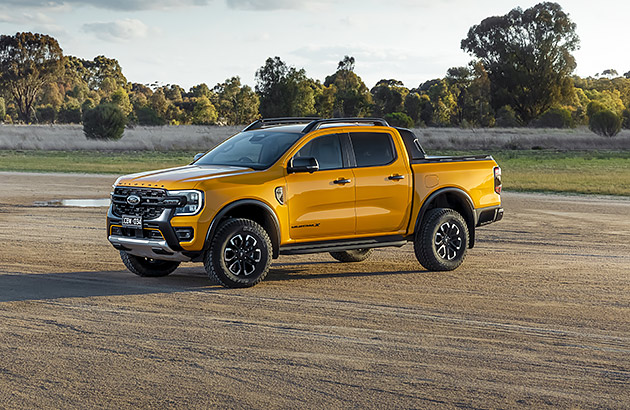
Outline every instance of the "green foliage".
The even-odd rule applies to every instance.
[[[517,119],[515,111],[509,106],[505,106],[500,108],[497,112],[496,117],[496,127],[509,128],[517,127],[521,125],[518,119]]]
[[[532,122],[532,126],[539,128],[569,128],[574,127],[573,119],[569,110],[565,108],[554,107],[548,110],[544,113],[537,119]]]
[[[98,106],[85,112],[83,118],[83,127],[84,133],[88,139],[118,140],[122,137],[127,120],[119,107],[113,104],[99,104]]]
[[[389,124],[393,126],[407,128],[411,128],[414,126],[414,122],[411,117],[406,114],[402,112],[397,112],[393,113],[385,114],[384,118]]]
[[[52,105],[49,104],[44,106],[40,106],[36,108],[36,118],[38,123],[51,124],[55,122],[57,113]]]
[[[478,57],[487,71],[492,87],[492,104],[495,110],[506,105],[511,106],[515,111],[516,115],[523,123],[527,123],[556,104],[570,91],[571,83],[569,76],[576,66],[574,58],[571,53],[579,47],[579,39],[575,31],[576,26],[557,3],[544,2],[525,10],[516,8],[505,15],[486,18],[479,24],[471,27],[466,38],[461,43],[462,49]]]
[[[218,117],[221,123],[227,125],[237,125],[250,123],[258,117],[258,112],[260,103],[258,97],[249,86],[241,86],[240,77],[237,76],[227,80],[223,83],[218,84],[214,87],[212,92],[218,112]]]
[[[127,81],[117,60],[100,55],[91,60],[81,60],[87,78],[84,79],[92,90],[102,90],[107,93],[112,92],[121,87],[126,86]]]
[[[625,129],[630,129],[630,108],[626,109],[625,109],[622,114],[622,127]]]
[[[121,111],[125,117],[129,116],[133,108],[131,103],[127,92],[120,86],[110,97],[111,103],[117,106]]]
[[[403,86],[403,83],[397,80],[392,79],[388,80],[381,80],[370,90],[374,104],[373,109],[373,115],[378,117],[391,113],[404,111],[404,104],[406,96],[409,94],[409,90]]]
[[[605,110],[607,108],[599,101],[591,101],[587,106],[587,114],[590,119],[595,113]]]
[[[67,124],[74,123],[80,123],[82,118],[82,112],[77,100],[73,99],[63,104],[57,115],[57,119],[59,123],[63,123]]]
[[[0,36],[0,87],[7,91],[15,102],[19,118],[22,122],[29,122],[32,114],[34,105],[44,86],[60,78],[63,70],[63,54],[58,42],[53,38],[44,34],[22,33],[17,33],[13,36],[4,35]]]
[[[0,121],[4,120],[6,116],[6,106],[5,99],[2,97],[0,97]]]
[[[372,97],[368,89],[359,76],[352,71],[354,68],[354,58],[346,56],[343,60],[339,62],[337,72],[325,78],[324,86],[327,87],[334,85],[336,89],[333,112],[333,116],[338,117],[360,117],[368,115],[371,111],[372,101]]]
[[[144,106],[139,108],[135,110],[136,116],[135,120],[139,125],[148,126],[160,126],[165,125],[166,121],[158,115],[154,109],[148,106]]]
[[[621,130],[622,120],[619,116],[612,111],[605,109],[594,113],[590,118],[589,125],[589,129],[600,136],[612,137],[618,134]]]
[[[314,82],[306,77],[305,70],[287,66],[279,57],[267,59],[264,66],[256,71],[256,84],[255,89],[260,97],[260,113],[265,117],[307,116],[315,114],[315,103]]]
[[[215,107],[206,96],[202,96],[197,98],[192,114],[192,123],[196,125],[208,125],[216,123],[218,116],[217,111]]]

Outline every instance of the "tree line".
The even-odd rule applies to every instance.
[[[203,82],[186,90],[176,84],[160,85],[128,82],[117,60],[103,56],[88,60],[64,54],[56,39],[45,34],[21,33],[0,36],[0,119],[7,123],[80,123],[93,118],[120,118],[124,125],[207,124],[232,125],[245,124],[261,117],[309,116],[328,117],[382,117],[397,126],[478,127],[500,126],[571,127],[588,123],[595,132],[614,135],[621,126],[630,128],[630,70],[621,76],[613,68],[585,79],[572,74],[576,66],[572,53],[580,46],[575,24],[557,3],[545,2],[524,10],[517,7],[505,15],[489,17],[472,27],[460,47],[473,57],[467,66],[449,68],[444,77],[423,82],[415,88],[408,88],[398,79],[383,79],[369,89],[355,70],[355,58],[345,55],[334,71],[322,81],[308,77],[305,70],[287,65],[280,57],[269,57],[256,72],[254,89],[242,83],[237,75],[211,87]],[[599,132],[597,127],[609,122],[615,130],[609,132],[610,126]]]

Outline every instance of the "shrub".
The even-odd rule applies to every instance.
[[[55,122],[56,116],[56,111],[52,105],[48,104],[49,105],[41,106],[36,108],[36,118],[38,123],[51,124]]]
[[[86,111],[83,118],[83,131],[88,139],[102,139],[117,140],[122,137],[126,123],[126,119],[120,108],[112,104],[100,104],[94,108]]]
[[[520,124],[517,118],[514,109],[507,105],[498,110],[496,114],[496,120],[495,124],[497,127],[506,128],[518,127]]]
[[[407,128],[411,128],[414,126],[414,122],[411,117],[404,113],[400,112],[396,112],[392,113],[386,114],[384,118],[389,124],[393,126]]]
[[[568,109],[562,108],[551,108],[544,113],[537,119],[533,121],[532,125],[537,128],[570,128],[574,127],[574,122],[571,113]]]
[[[589,129],[598,135],[612,137],[616,135],[620,132],[622,121],[620,117],[610,110],[603,110],[596,112],[590,117],[589,124]]]
[[[596,113],[605,110],[606,108],[601,102],[597,101],[592,101],[588,103],[587,108],[587,115],[589,118],[595,114]]]
[[[71,124],[77,124],[81,122],[82,116],[81,109],[79,105],[70,103],[65,103],[61,108],[57,116],[58,123]]]
[[[624,110],[622,114],[622,127],[625,129],[630,129],[630,108],[628,108]]]
[[[161,118],[153,108],[146,106],[140,108],[135,111],[136,120],[137,124],[145,126],[160,126],[165,124],[167,122]]]

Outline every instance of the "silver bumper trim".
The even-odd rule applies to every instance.
[[[164,260],[186,262],[191,260],[191,258],[184,255],[180,252],[172,250],[168,245],[165,240],[158,240],[131,238],[118,236],[111,236],[107,237],[111,244],[118,248],[123,247],[126,252],[135,256],[144,257],[159,260]]]

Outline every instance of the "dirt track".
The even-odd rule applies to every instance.
[[[109,176],[82,176],[0,173],[0,408],[258,408],[517,408],[630,408],[630,200],[514,194],[504,194],[505,220],[478,230],[478,242],[460,269],[446,273],[424,272],[414,258],[412,247],[378,250],[370,260],[356,264],[340,264],[326,254],[279,258],[264,283],[247,290],[226,290],[208,281],[201,265],[186,264],[169,277],[145,280],[125,271],[116,251],[106,242],[104,209],[32,207],[33,201],[66,198],[107,198],[113,178]]]

